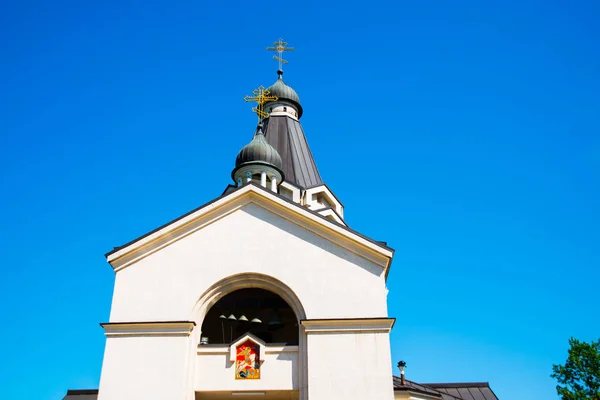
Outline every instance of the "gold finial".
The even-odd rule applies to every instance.
[[[269,90],[265,89],[262,85],[253,91],[253,96],[245,96],[244,99],[247,102],[255,102],[258,104],[257,107],[253,107],[252,111],[256,113],[258,117],[259,122],[263,119],[269,117],[269,113],[264,111],[264,104],[269,101],[277,101],[278,97],[270,94]]]
[[[285,47],[289,44],[287,42],[283,42],[283,41],[280,37],[278,42],[274,42],[275,47],[267,47],[266,49],[269,51],[276,51],[278,54],[278,56],[273,55],[273,58],[279,61],[279,70],[282,70],[282,66],[283,64],[287,64],[288,62],[282,58],[283,54],[283,52],[288,51],[294,51],[294,47]]]

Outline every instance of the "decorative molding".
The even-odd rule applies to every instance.
[[[294,119],[295,121],[299,121],[299,119],[291,113],[288,111],[272,111],[269,116],[285,116]]]
[[[301,189],[291,183],[284,180],[280,185],[280,188],[282,187],[292,193],[292,199],[290,199],[296,203],[303,205],[302,204],[302,202]],[[281,190],[280,189],[280,194],[281,194]]]
[[[369,240],[362,236],[320,216],[295,203],[286,201],[266,189],[248,183],[243,187],[201,208],[114,252],[107,255],[107,259],[116,272],[165,247],[213,223],[243,207],[249,204],[255,204],[348,250],[382,267],[385,271],[385,277],[393,255],[393,250]]]
[[[364,318],[362,319],[311,319],[299,321],[307,334],[314,333],[333,333],[366,332],[390,332],[395,322],[395,318]]]
[[[336,212],[333,208],[329,207],[330,208],[320,209],[316,211],[316,212],[325,217],[330,217],[336,222],[342,225],[347,226],[347,225],[344,221]]]
[[[290,214],[290,210],[286,207],[288,203],[278,198],[274,198],[275,202],[255,201],[253,200],[270,200],[272,199],[257,198],[253,192],[252,203],[269,211],[315,234],[383,268],[387,277],[387,270],[394,252],[383,248],[372,242],[334,222],[301,208],[301,212]],[[307,215],[311,218],[298,218],[299,214]]]
[[[265,347],[265,353],[268,354],[274,354],[290,352],[291,353],[300,351],[299,350],[299,346],[295,345],[271,345],[267,344]]]
[[[117,322],[101,323],[100,325],[104,328],[106,337],[121,337],[144,336],[190,336],[191,332],[196,324],[192,321],[157,321],[153,322]]]
[[[316,211],[320,210],[324,208],[329,208],[326,206],[315,206],[316,202],[312,201],[312,196],[316,194],[321,194],[325,196],[327,200],[335,210],[338,215],[343,218],[344,209],[342,204],[339,200],[333,193],[324,183],[320,185],[311,187],[312,188],[307,188],[304,194],[305,198],[305,202],[307,206]]]
[[[230,355],[230,345],[224,344],[213,345],[215,344],[210,345],[198,345],[197,349],[197,353],[202,355],[206,354],[210,354],[212,355],[217,354]],[[264,344],[264,353],[267,354],[291,353],[295,353],[299,352],[299,346],[295,345],[268,344],[267,344]]]
[[[229,346],[230,345],[212,345],[208,344],[210,345],[198,345],[197,350],[197,354],[219,354],[228,355],[230,351]]]

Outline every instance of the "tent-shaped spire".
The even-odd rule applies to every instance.
[[[277,96],[278,100],[270,102],[265,104],[265,109],[271,113],[270,117],[264,120],[265,136],[269,144],[275,148],[281,157],[283,164],[282,169],[286,181],[302,188],[312,187],[323,183],[299,120],[302,114],[302,108],[295,90],[283,82],[283,71],[278,70],[278,79],[268,90],[271,94]]]

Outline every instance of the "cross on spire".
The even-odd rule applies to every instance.
[[[245,96],[244,99],[247,102],[256,102],[258,107],[253,107],[252,111],[258,115],[259,124],[261,120],[269,117],[269,113],[264,111],[264,104],[269,101],[277,101],[278,97],[274,95],[271,95],[268,89],[266,89],[261,85],[256,89],[252,92],[254,96]]]
[[[266,47],[267,51],[276,51],[278,54],[278,56],[273,56],[274,59],[279,61],[279,70],[283,70],[282,69],[283,64],[287,64],[288,62],[289,61],[283,59],[283,52],[288,51],[294,51],[294,47],[287,47],[288,43],[283,41],[280,37],[279,41],[273,43],[275,47]]]

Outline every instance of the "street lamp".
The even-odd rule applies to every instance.
[[[405,386],[405,372],[406,362],[404,361],[399,361],[398,363],[398,367],[400,371],[401,377],[401,385]]]

